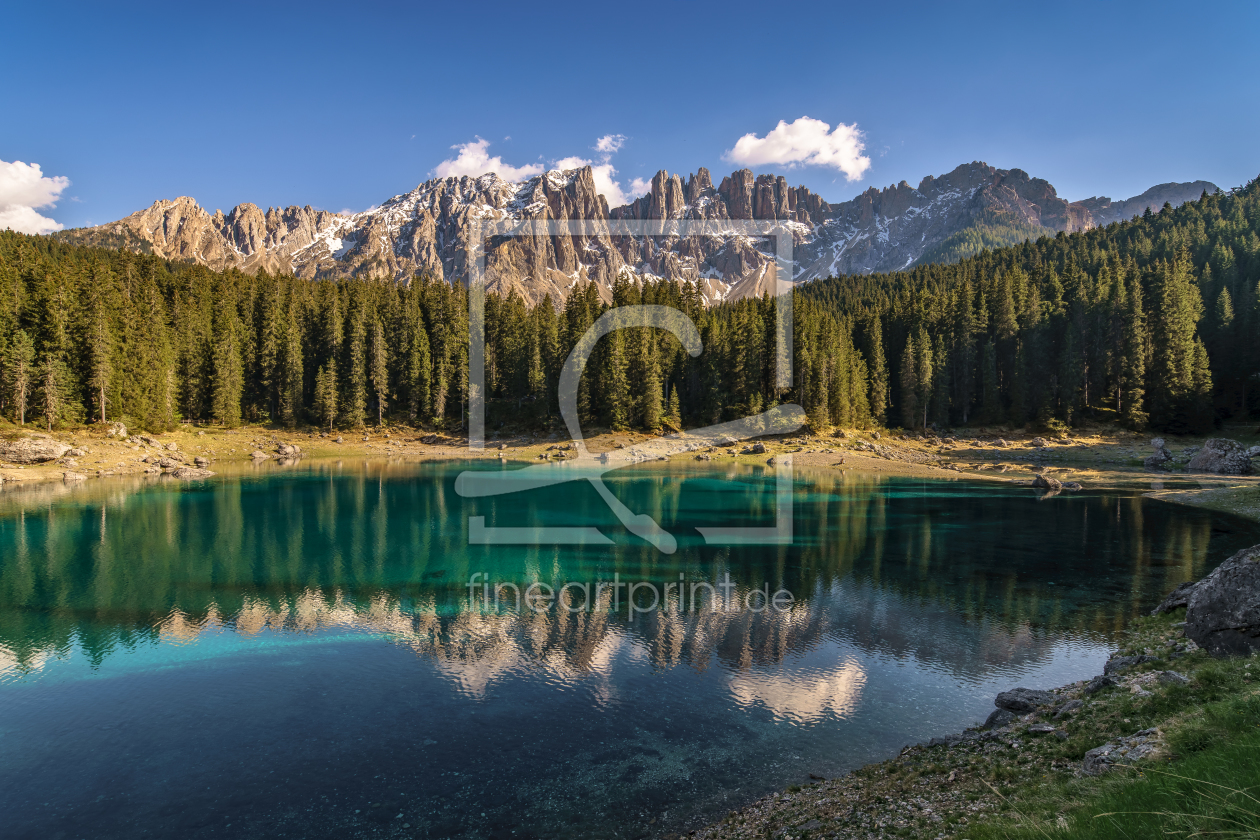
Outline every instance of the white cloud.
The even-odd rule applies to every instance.
[[[610,134],[599,138],[596,143],[595,150],[607,156],[616,153],[624,146],[626,138],[622,135],[618,134]]]
[[[843,172],[849,181],[859,180],[870,165],[870,158],[861,154],[864,149],[863,134],[855,125],[838,124],[834,131],[825,122],[804,116],[789,124],[782,120],[762,139],[751,133],[744,135],[722,156],[726,161],[751,166],[770,164],[786,165],[789,169],[805,165],[830,167]]]
[[[622,206],[629,203],[637,197],[651,191],[650,183],[636,178],[631,182],[629,191],[624,190],[616,178],[617,170],[610,162],[613,155],[624,146],[626,138],[619,134],[609,134],[597,139],[594,149],[599,153],[599,163],[577,156],[566,157],[555,161],[555,167],[564,171],[591,165],[594,184],[597,192],[605,197],[610,208]]]
[[[634,197],[625,193],[615,178],[617,171],[611,163],[606,162],[597,164],[590,160],[576,156],[572,156],[555,161],[554,169],[569,170],[591,165],[594,185],[597,193],[602,194],[605,198],[610,208],[617,207],[628,204]]]
[[[545,169],[539,164],[530,164],[520,167],[515,167],[503,162],[500,156],[490,157],[487,151],[490,142],[478,137],[477,141],[453,146],[459,153],[455,158],[442,161],[434,170],[434,174],[440,177],[478,176],[493,172],[508,181],[520,181],[542,173]]]
[[[43,175],[39,164],[27,164],[20,161],[10,162],[0,161],[0,230],[8,228],[21,233],[40,234],[61,230],[64,226],[36,212],[36,208],[55,206],[62,192],[71,184],[64,176],[47,177]]]
[[[555,161],[554,168],[561,170],[569,170],[579,168],[591,164],[592,161],[576,156],[564,158]]]

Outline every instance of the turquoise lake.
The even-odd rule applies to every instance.
[[[677,552],[664,554],[628,532],[586,481],[494,498],[464,499],[454,489],[464,469],[513,469],[483,462],[410,464],[366,461],[278,466],[200,481],[105,479],[74,486],[5,487],[0,494],[0,810],[5,838],[630,838],[689,830],[768,792],[888,757],[905,745],[960,730],[986,718],[996,692],[1020,685],[1044,689],[1100,673],[1112,634],[1174,588],[1260,538],[1253,523],[1122,492],[1086,492],[1046,497],[1006,484],[798,471],[794,480],[793,541],[786,545],[710,547],[695,527],[774,524],[775,474],[759,468],[664,464],[619,470],[605,480],[615,496],[635,513],[649,513],[678,540]],[[473,515],[495,527],[594,526],[614,545],[468,545]],[[641,583],[632,610],[624,598],[517,603],[513,588],[616,581]],[[730,579],[729,599],[678,600],[693,585]],[[754,589],[793,595],[785,609],[763,609]],[[669,583],[673,592],[652,610],[652,595]]]

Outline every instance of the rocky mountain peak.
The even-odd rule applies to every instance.
[[[717,188],[705,167],[685,177],[660,170],[652,179],[650,193],[613,209],[596,189],[592,167],[550,171],[515,184],[492,174],[431,179],[364,212],[345,216],[307,206],[261,209],[250,202],[210,214],[188,196],[160,201],[110,225],[56,234],[65,239],[147,249],[165,258],[195,261],[219,270],[234,267],[247,272],[291,273],[311,279],[356,276],[404,282],[420,272],[458,282],[467,279],[466,251],[471,222],[480,219],[537,219],[582,220],[594,223],[584,235],[509,239],[495,243],[486,260],[488,288],[515,292],[533,304],[549,295],[558,303],[576,283],[593,282],[606,300],[618,275],[697,282],[709,302],[762,293],[773,276],[773,252],[769,243],[754,244],[739,235],[721,235],[721,220],[777,220],[792,223],[796,280],[903,269],[930,255],[964,230],[997,218],[1031,234],[1081,230],[1140,214],[1145,208],[1185,202],[1217,187],[1205,181],[1160,185],[1124,202],[1098,197],[1068,203],[1048,182],[1019,169],[1002,170],[976,160],[939,176],[925,176],[915,188],[906,179],[882,189],[873,186],[849,201],[830,204],[804,186],[791,187],[783,176],[740,169],[722,178]],[[717,235],[691,239],[610,235],[609,220],[693,219],[719,222]]]

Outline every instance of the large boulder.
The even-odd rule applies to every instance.
[[[188,467],[185,466],[175,470],[169,474],[176,479],[188,479],[207,478],[216,474],[210,470],[202,468]]]
[[[1048,691],[1031,689],[1020,687],[1008,691],[999,693],[995,700],[995,706],[1017,714],[1025,714],[1035,711],[1040,707],[1052,704],[1057,700],[1056,696]]]
[[[1084,775],[1093,776],[1102,775],[1118,765],[1130,765],[1137,761],[1155,756],[1162,752],[1165,745],[1157,729],[1146,729],[1128,737],[1121,737],[1099,747],[1090,750],[1085,754],[1081,769]]]
[[[20,437],[10,440],[0,440],[0,461],[26,465],[53,461],[64,456],[72,447],[44,435]]]
[[[1187,468],[1191,471],[1230,475],[1244,475],[1250,473],[1251,463],[1249,450],[1236,441],[1225,439],[1209,439],[1190,461]]]
[[[1198,582],[1185,582],[1180,584],[1156,607],[1152,610],[1151,615],[1158,615],[1170,612],[1179,608],[1188,607],[1190,596]]]
[[[1062,483],[1058,480],[1045,475],[1037,475],[1032,482],[1032,486],[1036,488],[1058,492],[1063,489]]]
[[[1185,632],[1187,637],[1216,656],[1249,654],[1260,649],[1260,545],[1236,553],[1195,586],[1188,599]]]

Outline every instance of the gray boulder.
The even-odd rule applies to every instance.
[[[1170,612],[1174,610],[1188,606],[1190,596],[1197,585],[1197,582],[1186,582],[1179,585],[1156,607],[1149,613],[1153,616]]]
[[[1039,708],[1054,703],[1057,699],[1055,695],[1048,691],[1028,689],[1020,687],[998,694],[995,700],[995,706],[1017,714],[1025,714],[1035,711]]]
[[[1116,686],[1118,683],[1116,679],[1109,675],[1098,675],[1091,679],[1083,691],[1087,695],[1092,695],[1106,688]]]
[[[1194,588],[1187,605],[1185,636],[1216,656],[1249,654],[1260,649],[1260,545],[1236,553],[1224,562]]]
[[[1061,719],[1074,713],[1084,707],[1084,702],[1079,699],[1072,699],[1058,706],[1054,710],[1053,717],[1056,719]]]
[[[87,479],[87,475],[77,472],[67,471],[63,473],[63,481],[68,482],[83,481]]]
[[[212,477],[215,473],[207,469],[191,467],[182,467],[170,473],[171,476],[178,479],[190,479]]]
[[[993,711],[986,720],[982,728],[988,730],[1000,728],[1009,724],[1018,719],[1018,715],[1006,709],[998,708]]]
[[[1036,488],[1054,491],[1059,491],[1063,489],[1063,484],[1056,479],[1043,475],[1037,475],[1032,481],[1032,486]]]
[[[1189,462],[1188,469],[1197,472],[1206,472],[1227,475],[1244,475],[1250,473],[1251,465],[1249,451],[1236,441],[1225,439],[1209,439]]]
[[[1120,656],[1110,658],[1104,666],[1104,674],[1108,676],[1122,672],[1136,666],[1150,662],[1156,661],[1156,657],[1145,655],[1135,655],[1131,656]]]
[[[0,440],[0,461],[26,465],[53,461],[64,456],[72,447],[44,435],[20,437],[12,440]]]
[[[1099,776],[1109,771],[1118,765],[1127,765],[1152,756],[1161,750],[1164,744],[1156,729],[1147,729],[1128,737],[1122,737],[1087,752],[1082,763],[1082,773],[1089,776]]]

